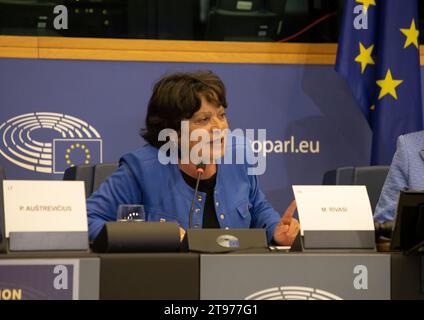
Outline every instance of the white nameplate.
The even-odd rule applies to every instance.
[[[9,232],[65,232],[69,231],[86,232],[88,228],[84,186],[84,182],[80,181],[48,181],[4,180],[3,185],[4,199],[5,229],[6,237],[9,237]]]
[[[334,231],[338,230],[355,231],[367,231],[374,230],[374,225],[371,206],[369,200],[366,188],[365,186],[339,186],[341,185],[330,186],[312,185],[306,186],[296,185],[293,189],[297,205],[302,235],[304,230],[311,231]]]

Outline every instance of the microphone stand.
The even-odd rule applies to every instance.
[[[205,164],[201,162],[196,167],[197,178],[196,183],[194,194],[192,199],[191,206],[189,214],[189,226],[190,230],[192,228],[192,224],[193,214],[195,204],[195,200],[197,196],[200,179],[201,177],[204,173],[206,166]]]

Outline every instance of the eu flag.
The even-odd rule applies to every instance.
[[[371,156],[371,164],[390,164],[396,148],[396,140],[399,135],[423,129],[422,116],[420,70],[418,35],[418,5],[417,0],[346,0],[345,4],[337,54],[336,69],[346,80],[364,115],[368,121],[373,133]]]
[[[67,139],[53,139],[53,172],[57,174],[65,173],[64,172],[67,168],[83,164],[88,165],[96,164],[102,162],[102,139],[73,139],[69,138]]]

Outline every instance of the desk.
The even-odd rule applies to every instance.
[[[99,255],[101,263],[100,280],[100,299],[168,299],[172,300],[185,299],[196,300],[200,298],[199,289],[199,281],[200,277],[199,262],[200,258],[198,254],[190,253],[147,253],[143,254],[103,254]]]
[[[34,259],[53,262],[69,259],[79,260],[78,291],[78,299],[168,299],[172,300],[189,299],[234,299],[257,298],[268,299],[291,298],[290,296],[317,298],[368,299],[424,299],[424,295],[421,291],[422,256],[405,256],[399,253],[373,253],[369,254],[325,253],[275,253],[229,254],[162,253],[116,254],[70,253],[13,253],[0,256],[0,262],[19,260],[31,263]]]

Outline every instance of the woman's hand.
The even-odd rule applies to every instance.
[[[295,200],[293,200],[281,218],[275,229],[274,234],[274,240],[278,245],[285,246],[291,246],[295,239],[300,229],[300,225],[298,220],[292,217],[295,211],[297,206]]]

